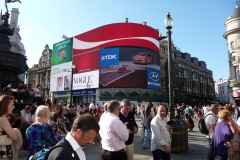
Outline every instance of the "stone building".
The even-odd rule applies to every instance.
[[[42,94],[44,98],[48,98],[51,96],[49,95],[50,89],[50,79],[52,54],[52,50],[51,48],[50,50],[48,45],[46,45],[44,51],[43,49],[42,54],[39,60],[39,62],[38,64],[34,64],[32,68],[29,68],[28,73],[27,84],[32,84],[34,88],[35,87],[39,84],[42,86]]]
[[[215,81],[215,89],[216,99],[219,103],[226,104],[224,103],[229,103],[229,95],[228,91],[229,85],[229,78],[224,78],[226,79],[220,78],[219,80]]]
[[[230,80],[229,89],[229,93],[230,103],[235,103],[239,105],[240,105],[240,74],[239,70],[240,64],[240,5],[237,1],[236,6],[236,7],[232,13],[232,15],[231,16],[227,18],[226,22],[224,24],[226,28],[227,31],[223,34],[223,36],[227,41],[228,52],[229,62]]]
[[[197,57],[193,57],[188,53],[181,52],[172,42],[172,47],[173,45],[172,52],[173,62],[172,66],[173,70],[173,84],[174,82],[173,91],[174,103],[180,103],[185,102],[186,104],[197,105],[201,105],[205,104],[209,101],[213,100],[215,98],[214,91],[214,85],[212,71],[208,69],[206,63],[203,61],[199,61]],[[168,71],[167,67],[168,51],[168,41],[162,40],[160,44],[161,80],[162,88],[160,98],[160,102],[168,102]]]

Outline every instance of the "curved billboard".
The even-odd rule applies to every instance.
[[[157,52],[159,52],[159,43],[158,39],[159,37],[159,33],[157,30],[145,25],[133,23],[114,23],[116,24],[111,24],[105,25],[89,31],[73,37],[73,55],[75,55],[93,50],[109,47],[128,46],[142,47],[151,49]]]

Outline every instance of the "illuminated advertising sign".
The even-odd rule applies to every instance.
[[[147,67],[147,88],[152,89],[160,90],[161,88],[161,81],[160,83],[161,79],[160,71],[159,69],[151,68]]]
[[[94,50],[96,51],[93,51],[86,53],[75,55],[74,55],[73,59],[75,66],[76,69],[77,67],[77,71],[80,72],[84,72],[88,71],[95,70],[99,69],[99,50]]]
[[[120,64],[119,63],[119,48],[111,48],[107,49],[104,49],[100,51],[100,67],[111,66]]]
[[[69,39],[59,42],[53,45],[52,58],[52,66],[53,66],[65,63],[71,61],[72,61],[72,54],[73,40],[74,39],[70,38]]]
[[[74,74],[73,77],[73,90],[82,89],[88,88],[90,85],[90,88],[98,88],[99,86],[99,70],[95,70],[95,71],[84,72],[82,73]]]
[[[114,65],[110,62],[108,66],[101,67],[101,59],[100,62],[100,70],[99,68],[100,73],[99,78],[100,88],[110,88],[114,87],[115,88],[119,87],[128,88],[128,87],[135,88],[147,88],[147,68],[152,68],[158,70],[160,70],[160,57],[159,53],[149,49],[136,47],[119,47],[119,56],[118,65]],[[100,51],[104,51],[109,49],[104,49]],[[100,59],[101,57],[101,53],[100,54]]]
[[[140,24],[138,23],[113,23],[115,24],[110,24],[102,26],[99,27],[87,32],[78,35],[73,37],[73,55],[75,55],[81,53],[85,53],[89,51],[103,48],[114,47],[130,46],[137,47],[148,48],[154,51],[159,52],[159,31],[149,26]]]
[[[50,88],[50,92],[60,91],[69,90],[71,89],[71,75],[72,71],[71,67],[72,65],[72,61],[63,64],[52,66],[51,71]]]
[[[60,65],[52,66],[51,71],[51,78],[56,77],[68,75],[71,75],[72,69],[71,70],[72,65],[72,61],[70,62],[68,62]]]

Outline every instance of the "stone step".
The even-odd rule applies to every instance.
[[[18,157],[27,157],[29,152],[28,150],[21,149],[18,153]]]

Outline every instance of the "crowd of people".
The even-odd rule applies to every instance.
[[[89,105],[82,106],[63,102],[56,99],[53,102],[49,99],[44,102],[44,105],[39,105],[35,103],[28,105],[19,113],[12,113],[15,100],[8,89],[4,88],[4,95],[0,97],[0,131],[1,135],[7,135],[12,141],[11,145],[23,141],[23,147],[29,151],[28,159],[33,155],[47,146],[52,147],[46,156],[50,159],[61,160],[65,158],[80,159],[86,159],[83,149],[86,145],[90,145],[96,142],[101,142],[100,159],[105,160],[133,160],[134,150],[134,134],[138,133],[138,126],[134,117],[140,118],[142,127],[141,133],[142,149],[149,149],[152,153],[154,160],[170,160],[171,144],[171,135],[173,131],[168,125],[166,117],[168,111],[168,107],[163,105],[155,106],[150,102],[146,104],[139,104],[137,107],[126,98],[120,102],[113,100],[100,105],[93,102]],[[239,131],[240,127],[240,113],[239,108],[235,105],[226,104],[225,106],[219,106],[215,104],[208,105],[201,107],[186,105],[184,103],[180,106],[176,103],[175,110],[175,118],[183,120],[188,124],[189,131],[192,131],[194,125],[193,118],[196,121],[203,118],[210,133],[206,137],[209,144],[208,160],[213,160],[217,154],[224,160],[229,158],[233,160],[240,159],[239,154],[240,135]],[[18,150],[12,151],[13,146],[8,145],[0,150],[5,152],[5,158],[11,159]],[[21,132],[17,133],[16,128]]]

